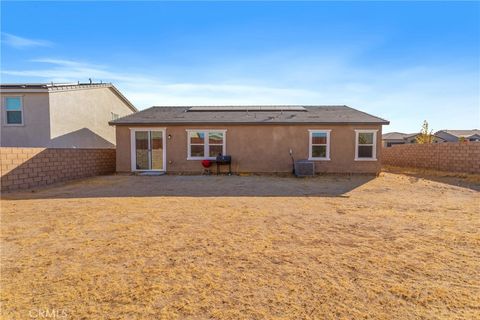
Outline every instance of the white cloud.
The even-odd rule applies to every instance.
[[[50,65],[43,69],[19,70],[2,70],[2,74],[13,76],[40,79],[47,82],[70,82],[85,81],[90,78],[94,81],[114,82],[131,101],[141,109],[154,105],[176,105],[189,104],[204,105],[208,104],[273,103],[292,103],[306,97],[314,97],[317,93],[303,89],[287,88],[256,85],[223,83],[201,83],[185,82],[167,83],[161,78],[136,74],[129,74],[110,71],[104,66],[69,60],[46,58],[30,60],[34,62]]]
[[[36,59],[29,60],[32,62],[36,62],[49,64],[61,66],[66,67],[82,67],[88,65],[85,63],[76,61],[61,59],[43,58],[40,58]],[[99,67],[101,66],[97,66],[89,64],[87,64],[93,67]]]
[[[1,33],[2,37],[2,42],[3,44],[8,45],[15,48],[20,48],[41,47],[49,47],[53,46],[53,43],[47,40],[33,39],[26,38],[3,32]]]
[[[345,104],[387,119],[391,121],[391,125],[383,130],[411,132],[418,130],[423,120],[427,119],[434,130],[449,128],[470,128],[479,127],[480,123],[479,70],[463,70],[451,65],[412,67],[405,67],[387,70],[353,67],[346,61],[322,59],[315,61],[292,61],[287,65],[270,66],[271,72],[267,73],[269,65],[259,72],[250,65],[245,65],[242,72],[239,61],[235,71],[219,66],[209,66],[215,70],[213,80],[192,81],[188,74],[185,81],[166,81],[167,77],[176,78],[175,67],[168,73],[158,73],[164,76],[114,71],[107,66],[72,60],[45,58],[31,61],[47,65],[44,69],[3,70],[1,74],[29,79],[27,81],[66,82],[87,81],[89,77],[96,81],[112,82],[140,109],[155,105],[285,104]],[[195,75],[201,74],[200,70],[191,70],[190,74]]]

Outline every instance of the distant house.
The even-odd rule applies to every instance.
[[[421,134],[419,133],[409,133],[411,134],[396,132],[392,132],[390,133],[386,133],[382,135],[382,145],[385,147],[390,147],[397,144],[412,144],[417,143],[417,137]],[[439,143],[446,142],[446,140],[436,134],[434,136],[433,142],[435,143]]]
[[[391,147],[392,145],[401,144],[405,144],[406,142],[404,138],[408,135],[407,134],[398,132],[389,132],[391,133],[386,133],[382,135],[382,145],[385,147]]]
[[[4,84],[0,85],[1,99],[1,147],[39,147],[62,148],[115,148],[115,130],[107,123],[138,111],[111,83],[93,83],[79,84]]]
[[[183,107],[153,107],[110,122],[110,124],[116,126],[117,156],[117,172],[133,172],[156,171],[178,173],[200,173],[206,160],[214,162],[219,154],[231,156],[231,167],[233,172],[252,172],[267,173],[292,172],[292,158],[309,160],[314,163],[316,172],[361,173],[378,173],[381,166],[381,140],[382,125],[390,124],[388,121],[345,106],[222,106],[208,107],[187,106]]]
[[[450,142],[458,142],[459,140],[472,141],[480,141],[480,130],[476,129],[471,129],[473,130],[441,130],[436,132],[435,135],[444,139],[445,141]]]

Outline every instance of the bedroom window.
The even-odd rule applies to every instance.
[[[309,160],[330,160],[330,130],[309,130]]]
[[[5,123],[8,125],[23,125],[23,104],[22,97],[18,96],[14,97],[5,97],[4,99],[5,111]]]
[[[377,134],[377,130],[355,130],[356,136],[355,159],[357,161],[376,161],[376,148]]]
[[[198,160],[209,159],[213,160],[216,159],[217,155],[226,153],[226,145],[225,140],[226,130],[187,130],[188,140],[187,160]]]

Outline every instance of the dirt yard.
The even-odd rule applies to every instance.
[[[1,202],[1,310],[3,319],[31,319],[42,310],[54,311],[64,319],[480,319],[480,186],[469,180],[455,177],[422,177],[417,174],[382,173],[378,178],[359,176],[331,176],[306,179],[271,177],[162,176],[152,177],[117,176],[98,177],[32,192],[6,194]]]

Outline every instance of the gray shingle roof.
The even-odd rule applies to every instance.
[[[475,135],[480,135],[480,130],[476,129],[471,129],[473,130],[443,130],[437,131],[437,133],[444,132],[454,136],[458,138],[464,137],[466,138]]]
[[[389,121],[380,118],[346,106],[244,106],[240,107],[244,110],[239,110],[240,106],[204,107],[197,111],[189,110],[192,106],[174,107],[163,106],[161,107],[153,107],[118,119],[109,123],[113,125],[132,125],[185,124],[325,124],[329,123],[344,124],[389,124]],[[304,110],[298,107],[304,107]]]
[[[395,132],[392,132],[388,133],[382,134],[382,139],[387,140],[385,139],[391,140],[389,139],[396,140],[401,140],[408,136],[410,134],[405,133]]]

